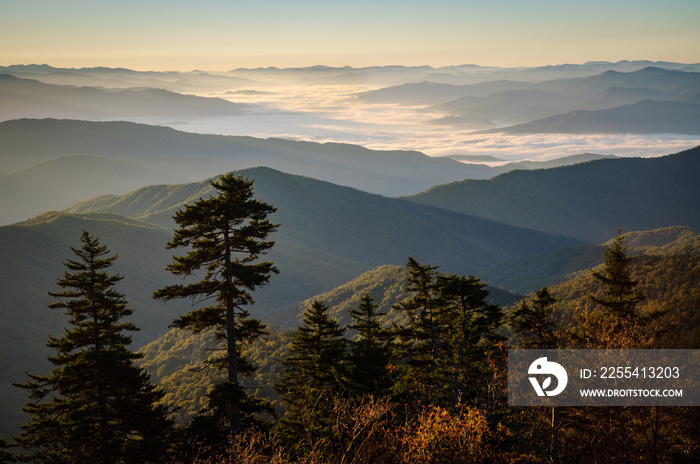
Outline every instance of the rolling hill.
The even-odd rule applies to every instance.
[[[619,226],[624,230],[648,230],[671,226],[686,226],[700,231],[700,183],[697,178],[700,171],[700,146],[677,154],[654,158],[629,158],[607,159],[552,169],[528,171],[513,171],[488,180],[468,180],[436,187],[420,194],[408,197],[409,201],[483,218],[502,223],[576,239],[590,243],[599,243],[615,233]]]
[[[469,271],[513,255],[533,254],[542,249],[565,245],[574,241],[554,238],[550,235],[493,223],[489,221],[397,199],[392,199],[305,177],[287,174],[268,168],[261,167],[243,171],[245,175],[255,180],[255,196],[279,208],[272,220],[282,224],[278,233],[276,250],[293,250],[299,247],[298,259],[306,263],[312,258],[322,260],[332,256],[348,264],[350,269],[366,270],[384,264],[404,264],[410,252],[416,253],[416,259],[427,259],[442,264],[451,269]],[[174,226],[171,216],[184,203],[211,193],[207,180],[198,183],[169,186],[165,185],[146,187],[122,196],[105,196],[82,202],[67,211],[72,213],[105,212],[125,215],[170,228]],[[350,280],[344,277],[340,282]]]
[[[487,166],[470,166],[450,159],[434,158],[413,151],[376,151],[344,144],[300,142],[277,139],[194,134],[163,127],[125,122],[97,122],[45,119],[40,120],[27,119],[0,122],[0,172],[5,174],[0,185],[0,193],[8,205],[0,216],[0,224],[19,221],[48,210],[63,209],[80,200],[102,194],[123,194],[136,188],[151,184],[192,182],[228,171],[250,168],[263,165],[294,174],[301,174],[374,193],[392,196],[413,194],[439,184],[467,178],[488,178],[494,174]]]

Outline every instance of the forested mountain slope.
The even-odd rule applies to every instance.
[[[282,173],[269,168],[245,170],[245,175],[255,180],[255,196],[279,208],[271,219],[281,225],[271,237],[277,243],[268,257],[281,271],[272,277],[270,284],[255,294],[254,316],[273,323],[294,324],[293,318],[277,318],[288,310],[296,313],[299,302],[352,280],[363,272],[383,264],[404,265],[408,256],[442,265],[450,272],[471,273],[485,266],[508,259],[548,251],[573,241],[400,200],[387,198],[308,178]],[[8,354],[0,367],[4,371],[1,396],[11,398],[12,411],[7,411],[5,428],[14,423],[23,400],[21,392],[11,386],[11,382],[24,380],[24,370],[40,373],[46,368],[46,338],[63,327],[62,316],[46,308],[51,299],[46,293],[55,289],[55,279],[63,275],[62,261],[71,257],[70,247],[77,245],[82,230],[87,230],[120,256],[114,270],[126,276],[118,287],[136,311],[132,321],[142,330],[135,335],[136,348],[163,334],[174,318],[190,307],[191,301],[165,304],[151,300],[152,292],[176,280],[164,269],[174,252],[165,248],[174,226],[171,216],[184,204],[211,193],[208,180],[192,184],[151,186],[121,197],[101,197],[78,205],[70,212],[44,214],[28,221],[0,228],[0,292],[3,296],[0,306],[0,350]]]
[[[254,181],[255,196],[279,209],[271,218],[282,225],[273,237],[277,243],[270,256],[274,261],[276,256],[284,262],[291,253],[295,257],[289,268],[314,269],[312,262],[325,267],[326,278],[336,280],[328,289],[345,282],[367,270],[383,264],[403,264],[412,252],[416,259],[440,262],[448,269],[463,272],[469,272],[511,257],[535,254],[576,242],[544,234],[397,199],[387,198],[309,178],[286,174],[267,168],[256,168],[241,172]],[[75,205],[69,212],[106,212],[125,215],[168,227],[175,227],[171,217],[182,204],[210,194],[208,180],[196,183],[171,186],[164,185],[147,187],[123,196],[100,197]]]
[[[625,242],[630,246],[628,253],[634,256],[630,268],[631,277],[646,298],[637,306],[641,314],[649,314],[656,311],[663,311],[664,315],[654,325],[659,337],[659,348],[671,348],[700,349],[700,260],[700,235],[687,229],[668,228],[646,232],[627,233]],[[551,292],[558,300],[556,307],[562,324],[566,325],[571,320],[571,314],[576,310],[587,309],[595,305],[585,297],[589,294],[601,295],[600,285],[592,276],[587,268],[571,275],[567,281],[550,287]],[[600,272],[602,263],[594,268]]]
[[[633,278],[639,283],[647,299],[641,306],[642,313],[660,309],[669,311],[660,321],[660,326],[669,329],[663,337],[664,343],[675,348],[697,348],[700,341],[700,293],[696,284],[700,276],[700,235],[686,228],[674,227],[650,231],[627,232],[625,241],[629,246],[629,254],[635,256],[632,266]],[[206,348],[214,346],[215,341],[211,335],[193,335],[185,331],[173,330],[142,349],[145,356],[143,364],[168,391],[168,399],[182,405],[183,409],[180,419],[187,419],[206,403],[204,396],[217,376],[216,372],[192,372],[192,368],[209,355]],[[406,285],[407,272],[405,266],[386,265],[370,270],[355,279],[332,290],[315,296],[301,303],[295,311],[286,315],[295,325],[300,323],[300,315],[314,300],[323,301],[329,308],[333,318],[345,325],[350,323],[348,308],[356,308],[363,294],[368,293],[378,305],[377,311],[389,313],[382,318],[386,327],[402,318],[391,306],[407,298]],[[580,256],[569,265],[571,270],[566,278],[558,278],[558,283],[542,280],[541,285],[547,285],[558,300],[555,304],[558,322],[565,328],[570,322],[572,311],[590,304],[586,295],[600,290],[589,270],[601,266],[604,258],[602,244],[570,249],[569,257]],[[291,334],[287,331],[279,331],[273,328],[271,336],[250,347],[246,354],[262,367],[248,383],[262,395],[275,399],[276,395],[270,385],[278,381],[281,370],[281,360],[286,353]],[[489,300],[511,310],[522,297],[490,287]],[[530,266],[525,266],[526,258],[516,272],[527,274],[552,259],[552,255],[530,258]],[[552,269],[557,262],[548,262]],[[510,330],[504,327],[504,333],[510,334]],[[353,337],[353,332],[349,331],[346,336]]]
[[[503,223],[577,239],[591,243],[599,243],[615,233],[619,226],[624,230],[646,230],[672,226],[687,226],[700,231],[700,146],[677,154],[654,158],[623,158],[599,160],[576,165],[544,170],[510,172],[488,180],[468,180],[440,186],[407,198],[410,201],[484,218]]]

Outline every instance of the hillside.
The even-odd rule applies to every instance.
[[[436,187],[420,194],[405,198],[409,201],[484,218],[498,222],[572,238],[591,243],[599,243],[614,233],[619,226],[624,230],[648,230],[671,226],[686,226],[700,231],[700,191],[698,177],[700,170],[700,146],[677,154],[654,158],[632,158],[606,159],[570,166],[544,170],[510,172],[488,180],[468,180]]]
[[[651,231],[636,231],[625,234],[630,254],[636,256],[632,268],[634,279],[640,282],[647,297],[640,310],[646,312],[655,309],[668,309],[669,313],[661,322],[664,327],[675,327],[664,339],[668,346],[694,348],[700,347],[700,296],[695,284],[700,276],[700,235],[684,228],[669,228]],[[167,399],[182,405],[183,409],[179,416],[179,420],[186,420],[206,403],[204,396],[218,374],[212,371],[196,372],[191,370],[209,355],[205,348],[215,345],[211,335],[193,335],[183,331],[173,330],[140,350],[145,356],[142,364],[167,391]],[[315,296],[299,305],[294,324],[299,325],[301,312],[317,299],[328,305],[334,318],[346,326],[350,322],[346,309],[356,305],[366,292],[374,297],[380,312],[389,312],[383,319],[387,326],[401,317],[391,310],[391,306],[406,297],[405,288],[407,274],[404,266],[387,265],[368,271],[357,278],[330,291]],[[587,304],[586,293],[596,293],[597,287],[588,269],[600,266],[603,260],[602,245],[595,245],[581,255],[588,261],[573,267],[568,277],[555,282],[544,280],[537,288],[547,284],[558,300],[557,307],[562,323],[566,324],[572,309]],[[278,398],[270,386],[278,380],[281,373],[280,363],[291,337],[290,332],[273,331],[270,336],[250,347],[246,354],[262,367],[247,384],[258,389],[256,393],[274,399]],[[490,300],[504,307],[514,307],[523,297],[491,288]],[[530,268],[517,268],[518,273],[527,274],[547,260],[547,256],[531,259]]]
[[[577,245],[566,247],[538,256],[510,260],[482,270],[479,277],[495,286],[506,288],[517,293],[528,294],[544,286],[549,286],[567,281],[582,271],[586,271],[599,265],[603,254],[602,245]],[[669,227],[661,229],[640,232],[634,231],[625,233],[625,243],[630,246],[628,253],[634,255],[652,254],[657,255],[688,254],[700,254],[700,235],[686,227]]]
[[[135,314],[130,319],[141,329],[133,335],[135,349],[163,334],[174,317],[190,305],[178,302],[171,305],[155,304],[150,297],[155,287],[174,282],[162,269],[170,261],[170,254],[163,246],[172,235],[169,230],[110,214],[73,215],[61,213],[48,213],[28,221],[9,226],[0,227],[0,280],[0,350],[3,354],[0,361],[0,436],[10,436],[20,415],[20,406],[26,399],[24,392],[12,386],[12,382],[22,382],[26,378],[24,372],[41,373],[48,369],[46,342],[50,334],[58,335],[66,321],[61,311],[48,309],[47,305],[54,301],[47,292],[58,290],[56,279],[62,276],[65,269],[61,262],[74,257],[69,247],[78,246],[81,231],[86,230],[95,235],[119,257],[111,271],[125,276],[116,289],[124,294]]]
[[[175,416],[176,422],[186,423],[207,404],[206,395],[215,382],[221,381],[225,372],[214,369],[201,369],[201,362],[218,354],[211,349],[217,345],[213,333],[207,332],[196,334],[177,329],[172,329],[161,337],[139,350],[145,357],[138,363],[151,374],[152,381],[162,387],[166,393],[164,400],[180,407]],[[253,375],[243,381],[245,387],[251,389],[257,396],[268,398],[276,402],[278,398],[273,386],[282,373],[282,358],[288,354],[288,347],[293,334],[292,330],[281,330],[271,329],[269,335],[263,337],[252,345],[244,349],[244,356],[258,368]]]
[[[408,274],[405,266],[391,265],[384,265],[366,272],[355,279],[330,291],[322,293],[304,301],[298,306],[294,323],[298,324],[302,313],[315,301],[321,301],[331,308],[330,314],[344,325],[351,324],[352,320],[348,312],[348,308],[356,308],[365,294],[369,294],[378,306],[377,311],[387,313],[382,318],[383,324],[388,327],[394,322],[398,322],[403,319],[401,315],[392,310],[392,306],[408,297],[405,288]],[[516,295],[504,289],[486,286],[490,293],[488,300],[493,303],[505,306],[513,304],[521,299],[523,295]],[[436,265],[436,263],[425,262],[424,264]]]
[[[6,201],[0,215],[0,225],[20,221],[47,211],[62,210],[82,200],[103,194],[123,194],[145,185],[182,182],[211,177],[227,170],[225,161],[210,159],[191,159],[171,160],[140,158],[112,158],[85,155],[63,156],[2,177],[0,183],[0,194]]]
[[[252,313],[275,326],[288,327],[296,323],[287,314],[296,312],[300,302],[352,280],[364,272],[384,264],[403,265],[409,255],[426,262],[441,264],[446,272],[472,273],[489,264],[520,256],[543,252],[572,243],[571,241],[395,199],[391,199],[308,178],[286,174],[267,168],[244,171],[255,183],[256,197],[271,203],[279,209],[271,218],[282,225],[273,237],[277,244],[268,256],[281,272],[272,277],[269,285],[255,294],[256,304]],[[71,257],[70,246],[76,246],[81,230],[88,230],[120,256],[114,270],[127,278],[118,286],[136,312],[132,320],[141,330],[134,338],[136,348],[166,332],[169,323],[190,306],[190,301],[162,304],[150,299],[153,291],[175,280],[164,269],[173,253],[164,246],[172,237],[172,215],[182,204],[210,193],[208,181],[193,184],[163,185],[143,188],[122,197],[102,197],[81,203],[70,212],[45,214],[24,222],[0,228],[0,292],[3,296],[0,306],[0,349],[9,354],[0,365],[3,376],[1,397],[11,398],[14,409],[1,416],[10,418],[0,426],[6,429],[17,417],[21,394],[10,383],[24,379],[24,371],[41,372],[45,367],[45,342],[48,335],[60,329],[64,322],[61,316],[45,308],[51,300],[46,292],[54,289],[55,279],[64,273],[61,262]]]
[[[697,284],[700,280],[700,238],[699,234],[670,229],[649,232],[629,234],[628,241],[632,254],[637,254],[630,267],[631,277],[639,286],[645,296],[645,300],[637,307],[642,315],[661,310],[667,312],[656,324],[655,329],[661,337],[661,347],[691,349],[700,349],[700,288]],[[587,270],[572,275],[570,279],[558,285],[551,286],[550,290],[557,300],[556,307],[563,323],[568,323],[569,317],[574,309],[587,307],[592,304],[586,299],[586,294],[599,294],[600,287]],[[662,243],[658,248],[650,243]],[[635,244],[643,246],[635,248]]]
[[[48,210],[64,209],[83,199],[104,194],[123,194],[140,187],[154,184],[192,182],[230,171],[260,166],[268,166],[288,173],[304,175],[369,192],[392,196],[412,194],[443,183],[470,178],[489,178],[495,173],[486,166],[470,166],[450,159],[430,157],[418,152],[406,151],[377,151],[344,144],[301,142],[277,139],[194,134],[163,127],[125,122],[97,122],[43,119],[26,119],[0,122],[0,174],[5,174],[0,185],[0,192],[7,205],[0,214],[0,225],[23,220]]]
[[[449,269],[462,272],[471,272],[484,266],[514,256],[535,254],[538,250],[553,249],[573,242],[488,221],[396,199],[392,199],[305,177],[286,174],[267,168],[256,168],[242,172],[254,180],[255,195],[279,209],[271,218],[282,225],[274,238],[277,243],[272,255],[282,262],[289,262],[289,269],[302,268],[316,274],[327,290],[349,280],[367,270],[383,264],[403,265],[410,254],[414,254],[416,259],[439,262]],[[210,193],[208,181],[191,184],[150,186],[122,196],[100,197],[77,204],[68,211],[75,213],[100,211],[130,216],[170,228],[174,226],[171,217],[181,204]],[[285,289],[295,295],[295,289]],[[319,286],[312,294],[322,291]]]

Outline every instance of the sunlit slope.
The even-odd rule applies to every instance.
[[[636,257],[631,266],[634,280],[639,282],[647,298],[639,307],[643,313],[660,309],[668,311],[658,324],[666,330],[662,336],[664,346],[678,348],[697,348],[699,343],[700,311],[700,291],[695,284],[700,276],[700,236],[686,228],[673,227],[650,231],[637,231],[626,234],[625,242],[630,246],[628,252]],[[206,350],[216,344],[210,335],[195,335],[175,329],[142,349],[145,355],[143,364],[166,390],[168,400],[183,407],[177,418],[184,421],[206,404],[205,394],[216,378],[223,374],[210,371],[192,372],[191,368],[212,352]],[[569,273],[564,279],[558,276],[542,277],[539,288],[547,284],[558,300],[555,306],[563,324],[567,324],[572,310],[589,304],[585,294],[599,292],[599,286],[590,275],[589,267],[601,267],[604,258],[602,244],[569,250],[568,256],[573,262],[563,262],[551,254],[522,259],[515,272],[524,277],[541,267],[556,269],[558,264],[560,274]],[[401,319],[401,314],[391,309],[392,305],[407,296],[405,290],[407,273],[405,266],[379,266],[332,290],[315,296],[299,305],[299,313],[315,300],[322,301],[329,306],[332,317],[345,325],[349,322],[348,308],[356,307],[363,295],[368,292],[379,306],[377,311],[389,313],[382,320],[388,325]],[[276,399],[272,385],[277,382],[282,371],[281,360],[287,351],[290,333],[273,330],[271,336],[252,345],[245,354],[260,368],[247,383],[259,395]],[[491,287],[490,300],[509,310],[513,309],[522,297]],[[293,324],[300,324],[300,314],[287,313]],[[503,264],[504,271],[513,264]],[[490,283],[489,278],[481,279]]]
[[[603,251],[601,243],[600,244],[576,245],[549,252],[543,255],[513,259],[482,270],[480,276],[490,284],[524,294],[530,293],[542,287],[560,283],[569,279],[575,274],[592,268],[600,264]],[[674,226],[650,231],[625,233],[625,241],[630,247],[629,253],[633,255],[648,254],[700,254],[700,235],[686,227]]]

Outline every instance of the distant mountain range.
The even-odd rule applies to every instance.
[[[120,68],[94,68],[68,69],[39,65],[0,66],[0,119],[35,118],[63,118],[101,120],[119,119],[187,128],[196,132],[224,131],[245,121],[246,126],[279,126],[274,135],[293,133],[312,138],[318,127],[343,125],[345,131],[354,131],[344,118],[323,111],[317,114],[312,111],[297,112],[293,107],[282,108],[275,100],[289,98],[281,87],[359,86],[375,88],[352,95],[343,103],[351,105],[396,104],[404,106],[407,115],[420,109],[443,115],[425,123],[481,130],[501,128],[569,114],[576,111],[604,111],[648,100],[700,105],[700,65],[643,61],[622,61],[617,63],[601,62],[533,68],[498,68],[469,65],[434,68],[426,66],[382,66],[362,68],[334,67],[236,69],[225,73],[189,72],[143,72]],[[684,125],[676,125],[690,109],[667,105],[663,116],[676,133],[696,135],[695,118]],[[610,129],[634,133],[648,133],[666,128],[652,125],[636,125],[629,120],[630,129]],[[552,132],[551,121],[546,124],[508,130],[513,133],[524,130]],[[587,130],[606,130],[607,124],[604,115],[597,119]],[[580,131],[576,126],[559,124],[556,130],[572,133]],[[247,104],[233,103],[223,98],[246,97]]]
[[[532,82],[502,80],[460,85],[430,82],[408,83],[363,93],[358,98],[365,102],[421,106],[429,106],[435,111],[445,112],[447,116],[435,120],[434,124],[465,125],[473,127],[498,126],[482,132],[533,133],[593,133],[673,133],[697,135],[700,119],[697,104],[700,92],[700,73],[683,71],[650,66],[630,72],[608,70],[597,75]],[[517,126],[504,128],[515,123],[521,123]]]
[[[0,194],[6,200],[0,214],[0,225],[20,221],[48,210],[60,210],[84,199],[103,194],[123,194],[146,185],[194,182],[226,172],[260,166],[268,166],[288,173],[299,174],[387,196],[396,196],[414,194],[440,184],[467,179],[485,179],[513,169],[546,167],[537,163],[515,164],[498,167],[461,163],[451,159],[430,157],[416,151],[380,151],[344,144],[298,142],[278,139],[192,134],[168,128],[125,122],[98,122],[45,119],[26,119],[0,122],[0,173]],[[562,161],[562,163],[579,162],[578,158]]]
[[[259,166],[267,166],[293,174],[300,174],[389,196],[395,196],[415,193],[436,185],[461,179],[490,177],[496,173],[486,166],[471,166],[449,159],[429,157],[419,152],[399,151],[376,151],[345,144],[323,144],[275,139],[194,134],[177,131],[169,128],[122,122],[96,122],[46,119],[6,121],[0,124],[0,171],[5,173],[0,184],[0,192],[6,201],[0,216],[0,224],[18,221],[51,209],[63,209],[80,200],[100,194],[114,193],[121,194],[149,184],[191,182],[214,176],[224,172]]]
[[[617,62],[598,61],[579,64],[565,64],[526,68],[503,68],[470,64],[440,67],[422,66],[373,66],[360,68],[319,66],[295,68],[240,68],[221,73],[210,73],[203,71],[179,72],[172,71],[168,72],[138,71],[129,69],[100,67],[88,68],[59,68],[46,65],[16,65],[0,67],[0,73],[11,74],[22,78],[37,79],[50,84],[66,84],[84,86],[99,86],[113,88],[146,87],[166,89],[177,92],[191,92],[196,89],[227,90],[234,88],[244,88],[251,85],[260,86],[270,82],[292,82],[309,85],[344,84],[361,84],[370,82],[397,83],[428,81],[437,83],[468,84],[498,80],[507,80],[533,82],[556,79],[592,76],[606,71],[631,72],[648,67],[657,67],[670,70],[700,72],[700,63],[695,64],[639,60],[635,61],[624,60]]]
[[[192,95],[185,95],[166,90],[150,88],[124,89],[111,89],[47,84],[31,79],[21,79],[8,74],[0,74],[0,120],[24,118],[67,118],[99,120],[138,118],[148,117],[187,118],[207,116],[225,116],[238,115],[245,111],[245,106],[217,98],[208,98]]]

